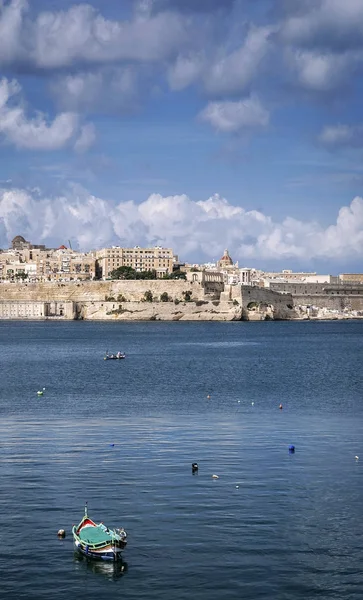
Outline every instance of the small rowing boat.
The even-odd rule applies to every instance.
[[[119,360],[127,358],[125,353],[118,352],[117,354],[110,354],[106,353],[104,360]]]
[[[98,524],[88,517],[86,504],[85,509],[85,513],[81,521],[78,526],[74,525],[72,531],[75,547],[80,553],[90,558],[114,561],[121,559],[121,553],[127,545],[127,534],[123,528],[111,530],[102,523]]]

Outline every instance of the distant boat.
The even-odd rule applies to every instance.
[[[85,513],[81,521],[78,526],[74,525],[72,531],[75,547],[80,553],[90,558],[112,561],[121,560],[121,553],[127,545],[127,534],[123,528],[111,530],[102,523],[97,524],[87,516],[87,503],[85,509]]]
[[[125,359],[127,354],[119,352],[115,354],[110,354],[106,353],[104,360],[118,360]]]

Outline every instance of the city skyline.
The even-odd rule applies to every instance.
[[[363,22],[363,4],[357,0],[300,0],[298,8],[285,0],[253,2],[246,0],[130,0],[119,2],[92,0],[86,4],[69,0],[6,0],[0,3],[0,247],[5,247],[20,230],[25,238],[56,247],[71,240],[72,246],[83,251],[114,245],[171,247],[188,262],[217,261],[226,247],[239,265],[278,270],[285,268],[323,272],[360,272],[363,247],[362,153],[363,135],[360,101],[363,44],[360,33]]]

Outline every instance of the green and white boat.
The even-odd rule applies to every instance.
[[[85,513],[81,521],[78,526],[74,525],[72,529],[75,547],[79,552],[87,557],[92,558],[110,561],[120,560],[122,551],[124,550],[127,544],[127,536],[126,531],[122,528],[111,530],[102,523],[98,524],[88,517],[87,508],[87,503],[85,509]]]

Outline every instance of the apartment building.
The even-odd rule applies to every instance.
[[[28,281],[54,281],[89,280],[94,278],[96,274],[96,258],[91,254],[86,254],[74,251],[63,246],[56,250],[45,250],[38,248],[27,248],[0,253],[0,280],[15,280],[24,278]]]
[[[166,275],[172,273],[173,269],[174,259],[173,250],[170,248],[163,248],[159,246],[151,248],[142,248],[138,246],[132,248],[124,248],[120,247],[104,248],[94,252],[97,262],[98,276],[106,279],[110,276],[112,271],[120,267],[127,266],[132,268],[137,271],[155,270],[159,279]]]

